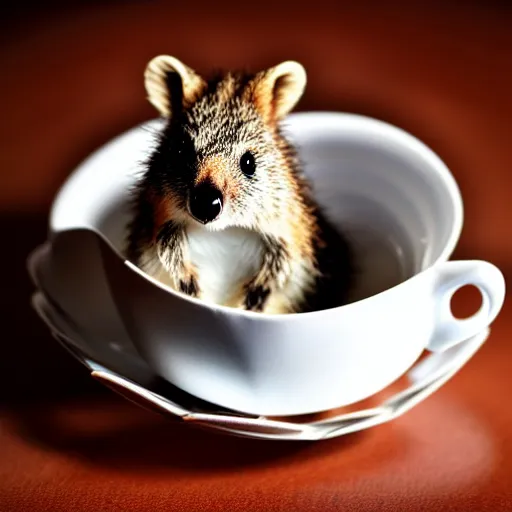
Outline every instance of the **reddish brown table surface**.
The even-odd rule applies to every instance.
[[[174,424],[141,409],[100,386],[56,344],[28,306],[31,289],[23,266],[27,253],[45,238],[47,210],[58,187],[81,159],[113,135],[155,115],[145,99],[141,77],[146,62],[157,53],[172,53],[202,72],[213,66],[260,68],[294,57],[307,66],[310,84],[299,108],[358,112],[397,124],[421,138],[445,160],[458,181],[465,200],[465,227],[454,258],[483,258],[498,264],[508,277],[512,264],[512,236],[508,216],[512,211],[512,13],[506,2],[432,2],[366,2],[364,7],[322,2],[273,4],[267,1],[230,6],[215,2],[107,2],[44,2],[44,6],[29,7],[26,2],[1,16],[0,231],[2,239],[2,354],[0,358],[0,511],[214,510],[281,511],[315,510],[512,511],[512,302],[507,302],[485,345],[459,374],[428,400],[399,419],[366,432],[325,442],[297,444],[255,441],[220,436]],[[467,295],[459,300],[458,307],[470,310],[475,298]]]

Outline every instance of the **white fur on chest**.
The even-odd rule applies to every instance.
[[[219,304],[228,305],[234,300],[245,282],[256,274],[261,265],[262,249],[262,242],[260,236],[256,233],[239,228],[230,228],[219,231],[210,231],[203,227],[196,226],[186,229],[189,243],[189,252],[192,263],[196,267],[202,299]]]

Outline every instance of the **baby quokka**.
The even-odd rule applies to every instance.
[[[129,227],[127,257],[148,274],[178,291],[209,302],[254,311],[276,314],[316,310],[339,306],[345,302],[353,273],[349,247],[344,237],[331,226],[314,199],[294,148],[282,133],[281,122],[302,96],[306,82],[306,72],[300,63],[289,61],[253,74],[229,71],[206,80],[173,56],[159,56],[150,61],[145,71],[145,84],[149,100],[166,120],[165,128],[161,132],[134,193],[133,219]]]

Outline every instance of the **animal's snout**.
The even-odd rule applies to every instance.
[[[220,190],[211,183],[209,182],[203,182],[192,189],[189,200],[189,210],[192,216],[200,222],[206,224],[216,219],[221,213],[223,205],[223,196]]]

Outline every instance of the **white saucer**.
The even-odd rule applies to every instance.
[[[490,328],[442,353],[431,354],[413,367],[407,374],[410,384],[408,388],[384,401],[380,406],[340,415],[323,420],[307,422],[279,421],[260,416],[243,415],[201,400],[182,391],[156,376],[141,358],[132,350],[120,344],[89,339],[74,324],[73,320],[64,313],[55,300],[47,296],[38,279],[36,250],[29,260],[29,270],[37,290],[32,297],[32,304],[37,313],[50,329],[54,337],[75,357],[89,369],[93,377],[130,400],[148,409],[159,412],[171,418],[198,426],[239,436],[275,440],[317,440],[331,438],[366,429],[389,421],[401,415],[419,403],[439,388],[467,362],[486,340],[490,332]]]

